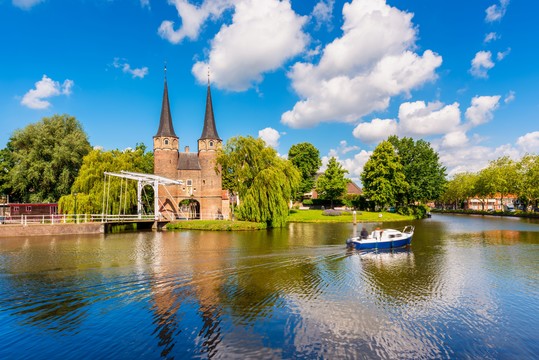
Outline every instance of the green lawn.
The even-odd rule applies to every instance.
[[[181,220],[167,224],[166,228],[169,230],[198,230],[221,231],[256,230],[262,230],[267,228],[266,224],[245,221],[213,220]],[[292,210],[288,218],[288,222],[323,223],[353,223],[353,213],[343,211],[341,215],[337,216],[324,216],[322,210]],[[393,213],[383,212],[374,212],[356,211],[356,221],[359,223],[366,223],[392,221],[408,221],[414,218],[411,216],[405,216]]]
[[[353,215],[351,211],[342,212],[341,216],[324,216],[322,210],[292,210],[292,211],[288,218],[288,222],[306,222],[317,223],[348,222],[353,222]],[[384,212],[376,212],[356,211],[356,219],[357,223],[368,222],[403,221],[408,221],[413,220],[413,216],[405,216],[394,213]]]
[[[253,230],[261,230],[267,228],[266,224],[253,222],[241,221],[217,220],[180,220],[182,221],[177,221],[167,224],[166,227],[169,230],[199,230],[222,231]]]

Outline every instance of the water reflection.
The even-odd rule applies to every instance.
[[[539,253],[539,224],[489,220],[435,216],[428,220],[415,223],[416,231],[411,249],[382,253],[347,251],[343,241],[354,231],[352,224],[291,224],[289,228],[252,232],[146,232],[105,236],[50,237],[22,239],[0,239],[0,332],[6,345],[0,349],[0,358],[27,357],[30,353],[40,358],[52,357],[73,358],[82,352],[92,358],[124,357],[161,358],[229,357],[296,358],[447,358],[464,357],[481,358],[526,357],[538,353],[538,338],[530,333],[539,317],[539,270],[536,264]],[[60,343],[50,334],[61,334],[64,341]],[[387,227],[401,228],[403,224],[386,224]]]

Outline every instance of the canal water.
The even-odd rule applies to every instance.
[[[290,224],[287,228],[252,232],[144,232],[107,235],[16,238],[0,238],[0,359],[130,359],[241,358],[272,359],[319,358],[418,359],[422,358],[529,359],[539,358],[539,222],[521,219],[473,216],[435,215],[430,219],[414,222],[416,229],[411,249],[384,253],[362,252],[345,249],[345,239],[354,233],[352,224]],[[407,224],[395,223],[383,225],[400,229]]]

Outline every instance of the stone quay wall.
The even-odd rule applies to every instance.
[[[102,234],[105,230],[104,224],[100,223],[84,223],[82,224],[30,224],[26,225],[16,224],[6,224],[0,225],[0,239],[6,237],[26,236],[53,235],[85,234]]]

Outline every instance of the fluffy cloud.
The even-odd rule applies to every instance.
[[[522,152],[531,153],[539,153],[539,131],[535,131],[535,132],[528,133],[518,138],[517,142],[516,142],[519,147],[524,151]]]
[[[45,0],[12,0],[12,3],[13,5],[22,9],[29,9],[38,4],[44,1]]]
[[[355,0],[343,6],[343,35],[327,45],[318,64],[299,62],[294,65],[288,75],[292,82],[293,89],[302,98],[293,108],[282,115],[281,122],[291,127],[300,128],[314,126],[321,122],[353,122],[367,114],[387,108],[391,97],[400,94],[408,94],[413,89],[436,78],[435,69],[441,65],[442,58],[428,49],[421,55],[414,53],[416,34],[416,29],[411,20],[413,15],[389,6],[384,0],[375,0],[367,1]]]
[[[268,127],[264,129],[263,129],[258,132],[258,137],[265,141],[267,145],[271,147],[276,148],[279,146],[279,142],[280,136],[279,132],[272,128]]]
[[[484,43],[488,43],[492,41],[497,40],[499,38],[497,34],[495,32],[491,32],[487,34],[486,34],[484,39]]]
[[[485,10],[486,14],[485,21],[487,22],[491,22],[498,21],[502,19],[506,12],[507,7],[509,4],[510,0],[500,0],[499,6],[498,4],[494,4],[490,6]]]
[[[477,96],[472,99],[471,106],[466,110],[465,115],[466,118],[472,126],[477,126],[481,124],[485,123],[489,121],[493,118],[493,113],[499,106],[499,101],[501,96],[497,95],[495,96]]]
[[[316,22],[316,28],[318,29],[324,24],[326,24],[328,28],[332,27],[331,21],[333,17],[334,0],[320,0],[315,6],[312,12],[312,16],[313,16]]]
[[[397,121],[393,119],[380,119],[376,118],[369,122],[360,123],[353,131],[353,135],[357,138],[366,143],[372,143],[380,141],[387,138],[389,136],[397,134]]]
[[[121,68],[123,72],[132,75],[133,78],[144,78],[148,73],[148,67],[136,68],[131,68],[130,64],[129,64],[125,62],[120,62],[120,58],[115,58],[113,62],[113,66],[116,68]]]
[[[63,95],[71,95],[71,89],[74,84],[72,80],[67,79],[61,84],[57,81],[55,81],[45,75],[43,75],[42,79],[35,83],[35,88],[28,91],[23,97],[20,104],[32,109],[45,109],[51,106],[51,103],[45,99],[56,96]]]
[[[428,135],[441,134],[449,132],[456,128],[460,123],[460,113],[459,104],[455,102],[453,104],[444,106],[441,102],[434,102],[426,104],[422,101],[410,102],[401,104],[399,110],[399,133],[410,135],[419,135],[423,136]]]
[[[515,91],[511,90],[506,96],[504,100],[504,103],[507,104],[515,100]]]
[[[495,64],[492,60],[492,53],[489,51],[478,51],[475,56],[473,60],[472,58],[470,73],[474,76],[480,78],[488,78],[488,70],[494,67]]]
[[[461,130],[457,130],[450,132],[445,135],[442,140],[442,146],[446,148],[453,148],[465,146],[468,142],[468,138],[465,131]]]
[[[511,51],[511,48],[507,48],[506,51],[502,52],[498,52],[497,55],[497,60],[500,61],[504,59]]]
[[[220,17],[225,10],[232,7],[234,2],[233,0],[206,0],[199,6],[190,4],[188,0],[168,0],[169,4],[174,4],[177,10],[178,14],[182,21],[182,25],[179,29],[175,30],[173,21],[167,20],[162,22],[158,30],[159,35],[172,43],[176,44],[181,43],[185,37],[193,40],[197,39],[202,26],[209,17],[216,18]]]
[[[287,60],[304,51],[309,39],[302,29],[308,17],[298,16],[292,9],[289,1],[267,0],[240,0],[235,3],[235,12],[232,20],[232,24],[223,26],[211,42],[211,48],[208,61],[200,61],[193,66],[192,71],[196,78],[203,83],[207,78],[207,67],[211,67],[212,81],[217,87],[235,91],[243,91],[262,81],[262,74],[279,68]]]

